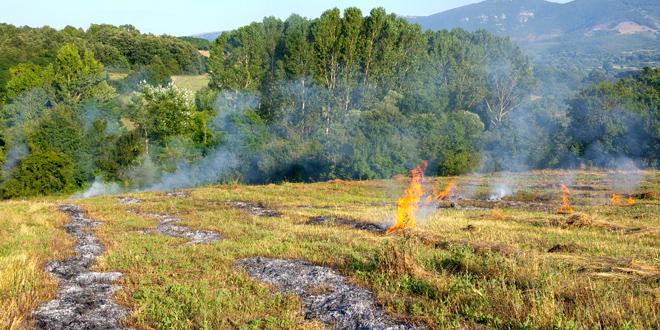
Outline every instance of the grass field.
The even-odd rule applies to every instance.
[[[632,206],[611,206],[610,197],[622,174],[615,172],[579,172],[539,171],[514,175],[510,180],[515,192],[501,201],[486,201],[492,181],[488,176],[463,176],[456,179],[458,193],[473,198],[456,202],[462,207],[438,208],[419,219],[417,228],[388,235],[337,224],[306,224],[313,217],[332,217],[367,223],[391,223],[396,201],[407,184],[406,178],[378,181],[337,181],[309,184],[288,183],[256,186],[234,185],[211,186],[187,190],[188,196],[174,197],[158,192],[128,194],[145,202],[135,205],[117,205],[117,195],[74,201],[103,223],[95,231],[108,251],[97,260],[96,270],[124,272],[116,301],[132,310],[128,325],[138,329],[212,329],[223,328],[256,329],[287,328],[317,329],[322,326],[318,321],[306,320],[298,297],[279,293],[233,266],[236,259],[255,256],[305,260],[335,269],[355,284],[373,291],[377,303],[394,318],[429,328],[487,329],[646,329],[659,328],[660,296],[660,202],[656,195],[660,188],[660,171],[646,171],[634,192],[637,202]],[[6,213],[0,221],[0,305],[0,327],[25,325],[32,308],[54,296],[54,281],[40,270],[44,261],[72,253],[61,227],[65,217],[56,211],[57,200],[38,200],[0,203]],[[184,245],[185,239],[141,233],[141,229],[155,227],[157,220],[141,215],[140,211],[176,214],[187,227],[217,231],[224,239],[208,245]],[[570,200],[577,214],[569,215],[556,214],[560,201],[558,182],[572,177]],[[232,206],[228,201],[256,202],[282,213],[281,217],[260,217]],[[450,178],[428,179],[428,185],[441,189]]]
[[[183,88],[191,90],[194,93],[203,88],[207,86],[209,82],[209,77],[206,73],[201,75],[177,75],[171,76],[172,83],[179,88]]]

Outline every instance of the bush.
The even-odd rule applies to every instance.
[[[7,181],[2,190],[2,198],[25,197],[68,192],[72,191],[76,186],[74,178],[74,169],[73,162],[68,156],[51,151],[33,152],[22,161],[14,170],[11,178]]]

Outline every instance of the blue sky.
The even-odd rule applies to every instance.
[[[209,0],[25,0],[3,0],[0,11],[0,22],[18,25],[40,26],[48,25],[59,29],[67,25],[86,28],[92,23],[132,24],[142,31],[157,34],[186,35],[207,32],[229,30],[259,20],[265,16],[275,16],[283,19],[294,13],[311,18],[319,16],[325,9],[336,7],[341,9],[352,6],[361,8],[365,14],[373,7],[384,7],[389,12],[394,12],[401,15],[410,15],[423,16],[472,3],[480,2],[482,0],[397,0],[376,1],[372,0],[342,0],[338,1],[316,0],[282,0],[278,1],[256,0],[233,0],[229,1]],[[566,2],[569,0],[552,0],[556,2]]]

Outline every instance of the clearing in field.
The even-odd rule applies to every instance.
[[[634,190],[620,184],[625,173],[592,171],[538,171],[507,175],[507,189],[500,189],[495,176],[475,175],[452,178],[405,178],[375,181],[336,181],[309,184],[291,183],[254,186],[220,185],[175,192],[149,192],[66,201],[78,205],[100,224],[90,229],[104,248],[88,271],[123,273],[112,285],[122,287],[114,292],[114,300],[129,312],[124,324],[134,328],[337,328],[363,326],[400,328],[464,328],[604,328],[657,329],[660,300],[660,204],[656,196],[660,186],[660,171],[645,171]],[[48,261],[74,255],[74,239],[63,231],[67,216],[57,211],[58,199],[1,203],[12,217],[1,221],[0,260],[0,305],[9,307],[0,311],[1,327],[20,327],[35,321],[33,312],[56,297],[58,281],[43,270]],[[193,242],[196,236],[190,233],[203,233],[214,239]],[[414,204],[418,209],[412,214],[399,208]],[[407,196],[416,200],[412,204],[401,200]]]
[[[194,93],[208,85],[210,79],[207,73],[200,75],[177,75],[171,76],[172,83],[176,86],[180,88],[184,88],[189,90]]]

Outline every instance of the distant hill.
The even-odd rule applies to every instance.
[[[411,22],[420,24],[424,29],[445,29],[462,28],[470,31],[484,29],[499,35],[508,36],[522,46],[538,61],[553,61],[562,60],[568,57],[585,62],[591,65],[599,65],[605,62],[636,65],[656,65],[660,57],[660,45],[658,38],[660,27],[660,3],[656,0],[577,0],[563,4],[540,0],[487,0],[482,2],[457,8],[428,16],[405,17]]]
[[[461,28],[471,31],[482,29],[509,36],[515,40],[531,41],[546,40],[569,34],[578,33],[587,36],[603,33],[626,35],[646,33],[656,35],[660,27],[660,3],[656,0],[577,0],[564,4],[560,4],[542,0],[489,0],[465,6],[428,16],[418,17],[406,17],[409,21],[420,24],[423,28],[435,30]]]
[[[218,32],[212,32],[202,33],[189,36],[199,38],[206,39],[210,41],[214,41],[222,32],[220,31],[216,31]]]

